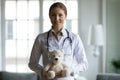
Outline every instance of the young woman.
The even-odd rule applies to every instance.
[[[45,66],[49,60],[47,53],[50,51],[55,50],[64,50],[65,54],[64,55],[64,62],[71,67],[72,72],[70,77],[65,77],[63,78],[59,77],[53,80],[74,80],[74,74],[78,74],[79,72],[87,70],[88,64],[85,53],[83,45],[81,40],[78,34],[75,34],[64,28],[64,23],[67,17],[67,11],[66,7],[63,3],[59,2],[57,2],[52,4],[49,10],[49,17],[51,21],[51,29],[47,32],[39,34],[36,39],[33,46],[31,53],[29,64],[30,69],[34,71],[38,74],[40,75],[41,80],[47,80],[42,74],[42,70],[44,65]],[[39,64],[41,56],[42,56],[42,58],[43,66]],[[78,63],[72,63],[74,62],[74,58],[77,62]]]

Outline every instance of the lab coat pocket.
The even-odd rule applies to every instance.
[[[68,47],[65,47],[64,50],[65,54],[63,55],[67,56],[71,56],[72,54],[72,49]]]
[[[73,57],[72,51],[69,49],[70,50],[65,50],[64,57],[65,62],[68,62],[66,63],[67,65],[69,61],[70,63]]]
[[[70,77],[72,76],[68,77],[57,78],[54,80],[74,80],[74,77]]]

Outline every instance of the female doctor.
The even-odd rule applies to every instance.
[[[71,32],[64,28],[64,23],[67,17],[67,10],[64,4],[60,2],[57,2],[52,4],[49,10],[49,17],[51,21],[52,25],[50,30],[49,31],[38,35],[34,43],[31,53],[30,60],[28,66],[29,64],[30,69],[34,71],[40,76],[41,80],[47,80],[42,74],[42,70],[44,65],[46,65],[49,60],[47,53],[50,51],[55,50],[64,50],[65,54],[64,55],[64,62],[70,66],[72,71],[71,73],[71,77],[57,78],[53,80],[74,80],[73,75],[73,74],[77,74],[82,71],[85,71],[87,69],[88,65],[88,64],[85,53],[83,45],[81,40],[78,34],[75,34]],[[41,56],[42,56],[43,66],[39,64]],[[74,62],[74,58],[75,59],[77,63],[72,63]]]

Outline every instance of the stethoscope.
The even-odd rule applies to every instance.
[[[62,47],[63,47],[66,40],[69,39],[70,45],[72,50],[72,39],[71,39],[69,31],[66,29],[65,29],[67,33],[67,37],[63,40]],[[49,30],[47,36],[47,51],[49,51],[49,35],[51,30]]]

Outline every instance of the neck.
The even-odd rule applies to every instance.
[[[59,34],[60,33],[62,29],[55,28],[55,30],[53,27],[53,29],[55,33],[55,34]]]

